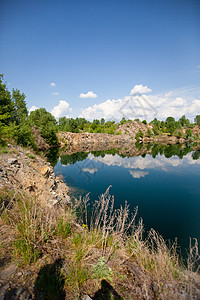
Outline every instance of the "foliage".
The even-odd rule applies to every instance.
[[[40,108],[30,113],[29,119],[31,126],[36,126],[36,127],[41,129],[41,135],[46,141],[49,145],[58,145],[58,140],[56,134],[58,129],[56,119],[50,114],[52,113],[47,112],[45,108]]]
[[[78,152],[70,155],[62,155],[60,158],[61,164],[66,165],[70,164],[74,164],[78,161],[80,161],[84,160],[88,157],[88,153],[82,152]]]
[[[183,115],[179,120],[180,123],[182,127],[188,127],[190,124],[190,122],[188,118],[187,120],[185,115]]]
[[[152,297],[167,299],[179,298],[180,293],[176,293],[176,288],[181,286],[185,290],[191,291],[190,296],[194,296],[193,291],[198,281],[198,264],[199,258],[197,241],[190,245],[187,267],[180,265],[176,242],[168,249],[164,240],[158,233],[151,229],[146,238],[143,237],[144,227],[142,220],[135,224],[136,213],[130,218],[128,205],[126,203],[124,208],[114,209],[114,199],[109,193],[109,188],[94,204],[92,211],[91,219],[87,218],[90,226],[83,225],[82,227],[75,223],[74,214],[77,209],[76,205],[83,205],[87,214],[89,202],[83,200],[81,204],[79,200],[69,208],[65,209],[61,207],[57,210],[54,206],[50,210],[38,202],[23,195],[12,194],[12,203],[3,211],[1,229],[6,228],[6,233],[9,229],[9,240],[6,245],[12,256],[14,249],[17,256],[17,263],[31,264],[31,269],[37,270],[42,265],[35,282],[34,291],[35,299],[64,299],[67,293],[68,299],[81,299],[84,294],[91,294],[99,289],[99,282],[107,280],[113,283],[115,288],[127,299],[135,296],[139,299],[145,298],[144,294]],[[118,289],[118,285],[127,287],[125,289]],[[138,280],[132,285],[137,275]],[[84,224],[80,218],[80,225]]]
[[[34,149],[36,149],[36,147],[33,134],[32,133],[30,124],[28,120],[24,120],[24,122],[20,123],[21,124],[15,126],[14,130],[13,137],[17,143],[25,147],[29,146],[33,148]]]
[[[147,133],[148,137],[151,137],[152,136],[152,132],[148,127]]]
[[[20,93],[20,91],[16,89],[17,90],[13,89],[12,92],[12,99],[14,106],[14,110],[13,115],[14,113],[13,119],[16,123],[18,125],[27,118],[28,114],[28,111],[26,105],[25,99],[26,97],[24,93]]]
[[[139,132],[137,132],[135,137],[138,142],[141,140],[139,139],[142,139],[144,135],[144,134],[140,128]]]
[[[200,125],[200,115],[197,115],[194,120],[197,125]]]
[[[127,121],[125,118],[126,117],[123,117],[120,122],[121,125],[125,124]]]
[[[98,263],[95,265],[93,265],[93,273],[94,273],[93,277],[96,278],[100,279],[101,280],[106,279],[110,281],[112,281],[113,273],[112,269],[110,267],[109,268],[105,262],[105,257],[101,257],[100,259],[99,257]]]
[[[66,238],[70,235],[72,231],[71,229],[71,225],[69,221],[68,222],[64,222],[64,219],[61,217],[58,222],[57,228],[58,234],[64,238]]]
[[[3,83],[3,74],[0,74],[0,117],[1,115],[0,122],[0,126],[2,126],[9,125],[9,124],[12,120],[13,117],[14,107],[13,103],[11,99],[11,95],[7,88],[5,83]]]
[[[189,139],[193,136],[192,130],[189,128],[186,130],[186,138]]]

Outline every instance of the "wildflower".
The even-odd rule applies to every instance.
[[[87,225],[85,224],[83,224],[82,227],[86,232],[87,230]]]

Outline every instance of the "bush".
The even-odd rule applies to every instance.
[[[36,149],[36,146],[34,141],[34,137],[32,133],[30,123],[28,121],[24,121],[26,122],[21,123],[15,127],[13,137],[17,143],[25,147],[29,146],[33,148],[34,149]]]

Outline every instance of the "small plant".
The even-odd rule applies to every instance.
[[[96,278],[100,279],[101,280],[106,279],[110,281],[112,281],[113,273],[112,269],[110,267],[109,268],[105,262],[105,257],[101,257],[101,259],[100,257],[97,264],[93,266],[93,270],[94,274],[93,277]]]
[[[28,238],[29,237],[22,237],[18,239],[13,243],[14,249],[14,251],[17,256],[21,256],[25,264],[36,262],[39,257],[39,252],[31,242]]]
[[[147,133],[148,137],[151,137],[152,135],[152,133],[150,129],[148,127]]]
[[[179,131],[177,135],[180,139],[182,137],[182,133]]]
[[[119,131],[115,134],[117,135],[121,135],[121,131]]]
[[[60,220],[59,220],[57,228],[58,232],[59,235],[65,238],[69,236],[71,233],[71,225],[69,221],[68,221],[65,223],[63,219],[64,218],[60,218]]]
[[[144,134],[140,128],[139,132],[137,132],[135,137],[138,142],[141,140],[139,139],[142,139],[144,135]]]
[[[27,157],[29,157],[31,159],[35,160],[35,156],[29,153],[26,153]]]
[[[76,299],[80,299],[79,296],[81,288],[84,286],[88,278],[90,277],[87,269],[84,265],[83,267],[80,262],[72,262],[68,264],[67,264],[65,268],[65,279],[66,277],[65,283],[66,289],[70,291],[73,291],[76,296],[75,300]]]

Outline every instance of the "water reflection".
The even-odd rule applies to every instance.
[[[159,232],[166,240],[178,237],[178,241],[183,250],[188,247],[189,237],[200,239],[200,187],[199,183],[200,173],[200,149],[195,144],[189,144],[185,145],[142,145],[138,148],[134,147],[130,149],[117,149],[106,151],[95,151],[88,153],[81,152],[61,156],[59,161],[53,170],[57,174],[62,174],[65,182],[80,194],[90,193],[90,197],[92,201],[98,200],[99,195],[106,191],[107,187],[112,185],[111,193],[115,198],[115,207],[119,209],[126,199],[132,212],[137,205],[139,207],[138,218],[142,217],[147,230],[153,228]]]
[[[130,175],[135,179],[143,178],[149,174],[151,169],[159,169],[166,172],[174,172],[179,170],[182,166],[182,172],[184,167],[184,166],[191,165],[200,164],[200,150],[194,150],[194,144],[178,145],[160,145],[156,144],[152,145],[151,144],[140,147],[139,152],[135,153],[132,157],[130,153],[123,154],[119,150],[113,149],[105,151],[93,151],[89,153],[82,152],[76,153],[69,155],[62,155],[60,158],[61,165],[66,166],[75,164],[79,171],[85,173],[84,175],[88,178],[93,175],[95,175],[98,170],[103,168],[104,165],[111,166],[115,166],[122,167],[129,170]]]

